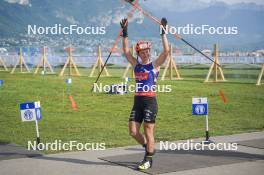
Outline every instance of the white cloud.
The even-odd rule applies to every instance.
[[[123,18],[127,18],[129,11],[130,10],[123,11],[125,10],[119,10],[118,12],[117,10],[113,16],[112,22],[116,24],[119,24],[120,22]],[[130,22],[134,22],[135,20],[135,22],[140,24],[143,23],[144,19],[144,15],[141,12],[137,11],[133,14],[132,18],[129,19]]]
[[[131,10],[131,6],[129,9],[127,7],[129,6],[122,6],[112,10],[111,10],[107,12],[102,12],[98,15],[97,16],[89,17],[89,22],[97,23],[97,24],[102,26],[106,26],[106,27],[112,24],[119,24],[120,22],[123,18],[127,18],[128,15]],[[135,11],[132,17],[132,18],[129,19],[130,22],[135,22],[140,24],[143,23],[144,19],[144,15],[140,12],[139,11]]]
[[[78,24],[80,23],[76,20],[75,19],[73,16],[69,16],[64,14],[64,13],[60,11],[56,11],[55,14],[56,12],[56,17],[59,18],[64,19],[71,24]]]
[[[21,5],[30,5],[29,0],[4,0],[10,3],[17,3]]]
[[[207,2],[205,2],[198,0],[163,0],[161,4],[161,1],[159,0],[150,0],[148,1],[143,1],[142,4],[145,4],[147,8],[148,7],[155,10],[160,10],[177,11],[187,11],[197,9],[202,9],[207,7],[211,5]]]
[[[112,17],[111,13],[113,12],[111,11],[106,12],[108,13],[102,13],[97,16],[95,16],[89,17],[89,22],[97,23],[97,25],[102,26],[106,26],[106,27],[110,25],[113,17]]]
[[[228,4],[243,3],[255,3],[259,5],[264,5],[264,1],[262,0],[218,0],[216,1],[224,2]],[[216,0],[201,0],[201,1],[209,3],[209,2],[214,1]]]
[[[239,3],[254,3],[258,5],[264,5],[264,0],[163,0],[161,4],[161,1],[159,0],[148,0],[144,1],[141,1],[141,4],[143,4],[147,7],[154,10],[158,10],[177,11],[179,12],[184,11],[189,11],[193,10],[206,8],[215,3],[216,2],[221,2],[231,5]]]

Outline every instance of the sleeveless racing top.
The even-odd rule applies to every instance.
[[[135,96],[145,96],[152,97],[156,96],[156,83],[158,76],[159,73],[157,69],[155,69],[152,62],[148,63],[150,64],[143,64],[139,63],[135,66],[134,70],[136,83],[135,92]]]

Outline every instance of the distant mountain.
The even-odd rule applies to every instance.
[[[77,24],[81,26],[86,26],[95,25],[99,26],[102,25],[107,27],[113,25],[119,27],[120,16],[125,16],[128,12],[129,7],[121,4],[119,0],[78,0],[74,1],[70,0],[29,0],[30,4],[26,5],[22,5],[17,3],[9,3],[4,0],[0,0],[0,36],[6,36],[15,35],[21,32],[26,33],[28,23],[29,24],[35,24],[39,26],[52,26],[55,24],[60,24],[64,25]],[[140,20],[140,16],[139,16],[133,19]]]
[[[121,4],[121,0],[36,0],[28,0],[29,4],[23,5],[16,3],[9,3],[4,0],[0,0],[0,37],[15,37],[27,33],[27,24],[35,24],[39,26],[52,26],[55,24],[60,24],[64,25],[77,24],[81,26],[88,26],[102,25],[106,26],[107,34],[103,37],[114,39],[119,29],[119,23],[121,16],[125,16],[130,7],[126,3],[126,6]],[[264,48],[264,27],[263,23],[264,15],[264,7],[253,3],[244,3],[229,5],[221,2],[213,1],[212,3],[206,4],[198,8],[189,10],[179,10],[175,0],[175,8],[171,5],[169,10],[159,8],[143,3],[142,7],[158,18],[165,16],[171,25],[176,26],[184,26],[187,24],[192,24],[195,26],[200,26],[204,24],[212,26],[234,26],[238,27],[239,34],[235,36],[211,35],[189,35],[183,36],[195,44],[206,46],[210,46],[216,42],[222,45],[224,49],[240,48],[253,49],[260,48]],[[158,33],[159,31],[158,26],[148,19],[144,18],[141,13],[137,13],[132,23],[129,24],[129,36],[132,38],[159,37]],[[175,40],[170,39],[175,43]]]
[[[163,9],[157,10],[152,10],[152,14],[159,17],[166,16],[170,24],[174,26],[184,26],[187,24],[192,24],[195,26],[200,26],[205,24],[212,26],[234,26],[238,27],[239,35],[188,35],[184,37],[195,43],[207,45],[213,42],[218,42],[223,46],[231,49],[236,46],[240,47],[251,48],[264,48],[264,27],[263,23],[264,15],[264,6],[257,5],[253,3],[242,3],[238,4],[230,5],[220,2],[215,2],[210,4],[210,6],[200,9],[195,10],[178,12],[177,10],[177,6],[175,6],[175,11],[167,11],[165,16]]]
[[[2,0],[0,2],[0,32],[1,36],[6,36],[15,35],[19,33],[17,32],[22,32],[26,33],[28,23],[29,24],[35,24],[41,26],[51,26],[55,23],[65,25],[74,24],[78,24],[82,25],[87,24],[91,24],[90,19],[100,14],[100,12],[106,12],[114,9],[118,2],[113,1],[91,0],[79,0],[75,1],[69,0],[30,0],[30,5],[12,4]]]

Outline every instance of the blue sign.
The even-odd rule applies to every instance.
[[[0,86],[3,86],[4,82],[3,80],[0,80]]]
[[[192,101],[192,115],[208,115],[208,105],[207,98],[193,98]]]
[[[68,84],[71,84],[72,83],[72,79],[70,78],[68,79],[67,79],[64,81]]]
[[[40,102],[30,102],[28,103],[24,103],[20,104],[20,108],[21,116],[22,121],[30,121],[41,120],[42,118],[40,104]]]
[[[34,102],[29,102],[31,103],[24,103],[20,104],[20,110],[33,109],[35,108],[35,106]]]
[[[35,109],[36,111],[36,118],[37,120],[41,120],[42,118],[41,112],[41,108],[37,108]]]

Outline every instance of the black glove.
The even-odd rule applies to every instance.
[[[124,0],[130,3],[133,3],[134,0]]]
[[[166,26],[167,26],[167,19],[163,17],[161,20],[161,24],[164,27],[162,28],[161,35],[164,35],[166,30]],[[165,28],[163,29],[163,28]],[[165,30],[164,30],[165,29]]]
[[[121,36],[125,37],[128,37],[128,32],[127,27],[128,29],[128,23],[127,18],[123,18],[125,19],[122,19],[120,23],[121,27],[123,30],[123,35]]]

